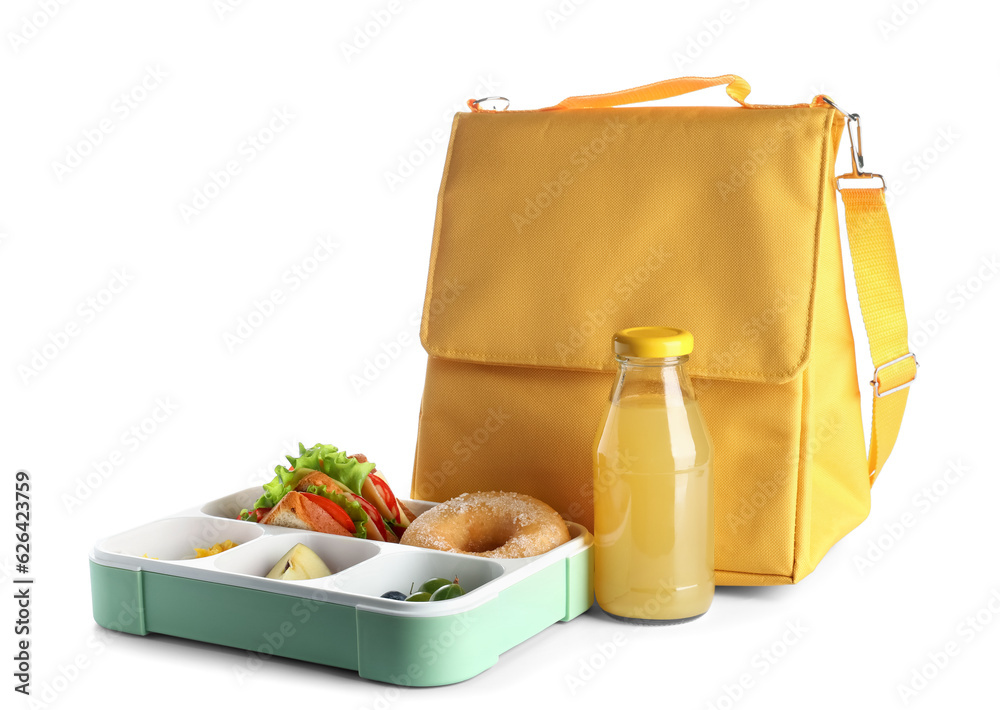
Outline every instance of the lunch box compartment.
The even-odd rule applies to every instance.
[[[499,562],[478,557],[402,546],[397,550],[383,555],[364,564],[349,570],[336,579],[337,588],[349,593],[377,597],[388,591],[398,591],[408,596],[411,584],[414,592],[427,580],[438,577],[453,580],[456,576],[467,595],[503,575],[505,570]],[[389,603],[402,604],[414,604],[419,602],[395,602],[384,600]]]
[[[90,553],[90,568],[94,619],[103,627],[137,635],[157,633],[354,670],[363,678],[400,685],[437,686],[466,680],[494,665],[502,654],[556,622],[571,620],[591,607],[593,600],[593,538],[588,531],[570,522],[570,541],[544,554],[531,558],[498,560],[236,520],[239,510],[251,507],[261,492],[255,486],[100,541]],[[265,575],[298,542],[312,549],[332,571],[332,575],[302,582],[267,579]],[[456,577],[466,593],[450,600],[433,602],[403,602],[380,598],[387,591],[407,592],[433,577]],[[227,539],[237,543],[235,549],[195,560],[194,547],[208,548]],[[434,502],[403,500],[416,516],[435,506]]]
[[[206,517],[178,517],[160,520],[108,538],[97,546],[102,552],[163,560],[180,561],[196,559],[195,548],[211,548],[214,544],[229,540],[236,542],[238,546],[217,556],[223,556],[239,550],[241,546],[263,536],[264,529],[255,523]]]
[[[256,501],[260,498],[262,491],[261,486],[256,486],[214,500],[201,507],[202,514],[236,520],[243,509],[251,509]]]
[[[233,554],[218,560],[216,567],[222,571],[261,577],[265,577],[278,561],[297,544],[304,544],[319,556],[334,575],[374,557],[378,554],[379,548],[377,543],[350,537],[311,532],[303,532],[266,536],[250,545],[235,549]],[[280,580],[284,584],[305,584],[314,580],[292,581]]]

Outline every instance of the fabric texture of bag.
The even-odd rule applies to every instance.
[[[870,488],[894,443],[917,362],[907,351],[906,325],[893,243],[882,188],[849,188],[841,177],[849,241],[877,379],[871,450],[866,456],[853,334],[848,312],[837,212],[835,158],[845,126],[845,115],[822,98],[786,107],[745,104],[749,86],[737,76],[674,79],[614,94],[572,98],[546,110],[474,111],[455,115],[439,197],[421,334],[428,358],[411,495],[438,502],[470,490],[505,490],[531,494],[593,530],[593,441],[616,373],[611,336],[624,326],[665,325],[688,329],[695,337],[688,368],[714,442],[717,584],[792,584],[807,575],[835,542],[865,519],[870,508]],[[731,107],[623,106],[721,84],[740,105]]]

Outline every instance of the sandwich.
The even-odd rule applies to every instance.
[[[264,493],[251,508],[240,511],[240,519],[295,528],[397,543],[399,537],[414,517],[407,507],[395,497],[387,484],[376,472],[375,466],[362,455],[349,456],[335,447],[318,444],[308,450],[300,443],[299,457],[287,456],[290,466],[275,466],[276,477],[264,486]]]

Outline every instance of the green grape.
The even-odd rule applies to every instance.
[[[459,585],[454,583],[450,583],[440,587],[430,596],[430,601],[439,601],[459,597],[465,593],[464,589]]]
[[[428,594],[432,594],[440,588],[446,585],[452,584],[451,580],[443,578],[433,578],[424,582],[418,589],[419,592],[427,592]]]
[[[405,601],[418,602],[425,602],[431,600],[431,594],[427,592],[420,591],[409,595],[411,596],[406,597]]]

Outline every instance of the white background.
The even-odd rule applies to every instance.
[[[1,12],[0,237],[2,443],[0,465],[8,482],[20,466],[33,473],[33,689],[46,706],[234,707],[329,703],[338,707],[495,706],[528,703],[593,706],[640,702],[669,707],[933,707],[990,693],[1000,647],[1000,585],[997,549],[997,337],[996,128],[996,3],[899,1],[655,3],[461,2],[361,2],[124,2],[54,3],[9,0]],[[502,93],[519,109],[549,106],[569,95],[617,90],[667,77],[733,72],[752,83],[752,103],[796,103],[823,91],[863,117],[867,165],[886,176],[914,347],[922,364],[897,449],[874,490],[873,513],[798,587],[720,590],[707,617],[681,627],[646,629],[621,626],[594,612],[551,628],[506,654],[485,674],[452,688],[395,691],[347,672],[278,659],[245,677],[246,652],[166,638],[103,634],[91,619],[87,553],[96,539],[265,480],[295,442],[327,442],[371,455],[397,491],[408,493],[425,356],[417,338],[436,199],[451,117],[469,97]],[[12,691],[12,490],[3,494],[3,703],[23,701]],[[242,344],[230,347],[225,338],[276,288],[286,297]],[[180,211],[233,159],[241,170],[200,213],[186,220]],[[958,651],[907,706],[899,691],[950,643]],[[305,267],[323,237],[337,244],[307,280],[296,283],[289,270]],[[283,113],[282,131],[252,156],[245,141]],[[139,442],[129,433],[165,402],[172,412]],[[864,393],[871,370],[856,304],[852,300]],[[383,350],[395,354],[360,390],[352,381]],[[68,328],[77,333],[39,368],[33,358]],[[392,19],[358,50],[345,55],[347,43],[363,43],[374,13]],[[729,104],[721,88],[683,98],[685,103]],[[907,513],[915,522],[896,540],[883,535]],[[119,96],[134,92],[145,97],[128,109]],[[967,471],[953,484],[945,479],[950,465]],[[790,623],[805,628],[800,637],[784,634]],[[977,631],[964,620],[981,613]]]

